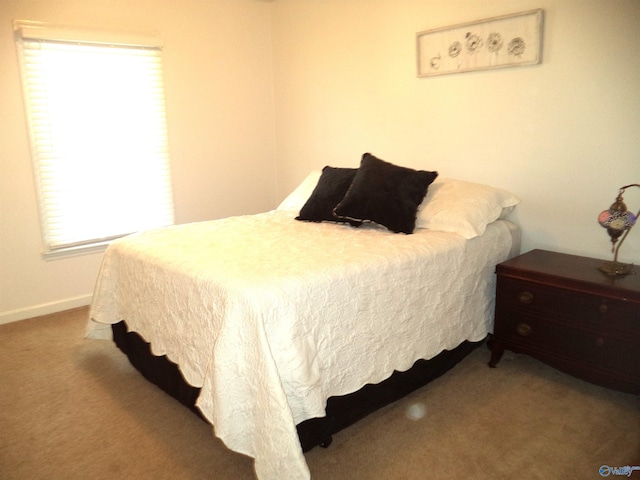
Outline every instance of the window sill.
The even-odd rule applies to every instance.
[[[55,260],[72,257],[97,253],[104,252],[111,241],[103,242],[87,245],[69,247],[46,251],[42,254],[44,259],[48,261],[51,260]]]

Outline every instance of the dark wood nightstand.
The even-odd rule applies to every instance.
[[[640,268],[636,265],[631,275],[611,277],[598,270],[603,260],[539,250],[533,250],[496,266],[497,284],[494,333],[490,342],[492,352],[489,366],[495,367],[506,349],[529,355],[569,374],[599,385],[630,393],[640,394]]]

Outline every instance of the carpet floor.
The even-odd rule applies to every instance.
[[[314,480],[434,479],[486,480],[507,479],[598,479],[600,466],[640,466],[640,397],[599,387],[566,375],[528,357],[507,352],[496,370],[487,367],[489,352],[481,346],[447,374],[409,396],[377,412],[336,435],[329,449],[315,448],[305,455]],[[230,480],[254,478],[252,459],[227,450],[205,422],[153,385],[146,382],[111,342],[83,339],[88,309],[81,308],[0,326],[0,479],[8,480],[61,479],[203,479]],[[633,471],[630,478],[640,478],[640,471]]]

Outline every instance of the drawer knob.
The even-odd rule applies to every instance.
[[[604,344],[604,339],[600,337],[596,339],[596,344],[598,347],[602,347]]]
[[[528,304],[532,303],[534,299],[534,295],[528,291],[524,291],[519,294],[518,298],[520,302],[524,304]]]
[[[527,336],[531,334],[532,330],[531,326],[525,323],[519,323],[517,327],[517,333],[522,336]]]
[[[608,305],[604,303],[603,303],[599,305],[598,309],[600,313],[604,314],[608,312]]]

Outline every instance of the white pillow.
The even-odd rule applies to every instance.
[[[486,185],[454,179],[438,178],[429,187],[427,194],[417,212],[416,228],[423,228],[441,231],[457,233],[465,238],[470,239],[483,234],[488,224],[500,218],[506,217],[521,200],[509,192]]]
[[[299,212],[311,195],[311,194],[317,185],[323,170],[314,170],[308,175],[298,187],[287,196],[277,208],[277,210],[290,210]]]

